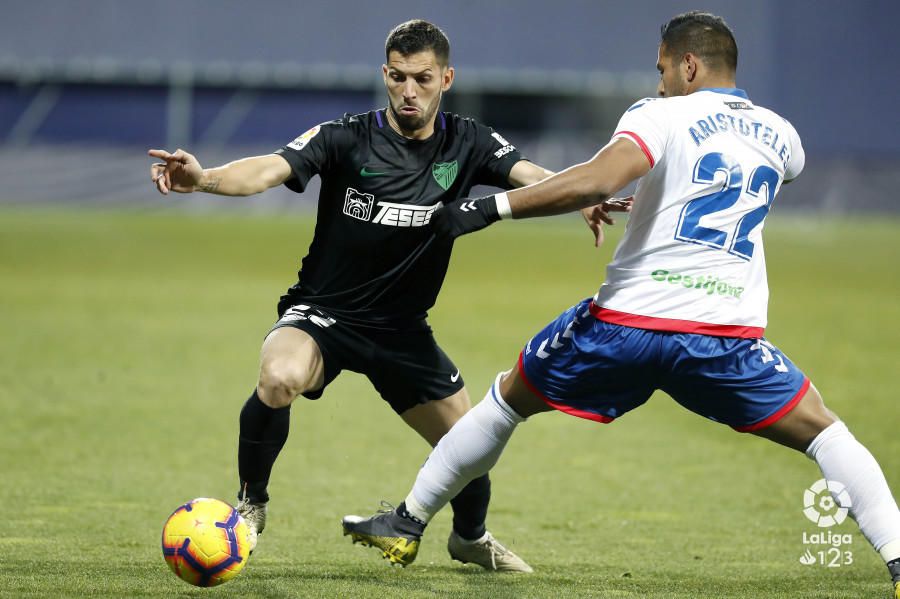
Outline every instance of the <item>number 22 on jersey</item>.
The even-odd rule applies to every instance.
[[[728,155],[715,152],[706,154],[699,159],[693,168],[693,182],[709,184],[713,183],[718,172],[724,173],[724,182],[720,190],[688,201],[682,210],[676,229],[675,238],[680,241],[696,243],[723,250],[744,260],[751,260],[755,245],[748,238],[752,230],[764,220],[772,204],[779,181],[779,173],[769,166],[761,165],[752,170],[745,190],[743,183],[743,172],[740,164]],[[701,218],[710,214],[724,212],[733,208],[744,193],[757,201],[764,185],[766,189],[765,202],[742,214],[736,211],[733,215],[721,215],[729,218],[725,228],[710,228],[698,224]],[[730,236],[731,241],[725,246]]]

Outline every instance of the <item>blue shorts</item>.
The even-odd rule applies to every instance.
[[[590,314],[591,299],[587,299],[566,311],[529,341],[519,358],[519,372],[528,387],[551,406],[569,414],[601,422],[609,422],[646,402],[656,389],[663,390],[684,407],[711,420],[728,425],[740,431],[753,431],[772,424],[792,409],[805,394],[810,381],[783,353],[764,339],[750,339],[647,330],[603,322]]]

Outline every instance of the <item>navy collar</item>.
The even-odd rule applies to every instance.
[[[702,88],[697,91],[707,91],[724,94],[737,96],[747,100],[750,100],[747,94],[744,90],[737,88]]]

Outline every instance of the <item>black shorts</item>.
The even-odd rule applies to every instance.
[[[324,384],[320,389],[302,394],[309,399],[317,399],[322,396],[324,389],[345,369],[365,375],[382,397],[398,415],[417,405],[446,398],[460,391],[465,385],[457,367],[436,343],[431,330],[427,325],[410,330],[383,330],[344,323],[319,307],[306,304],[298,304],[286,310],[272,328],[291,327],[304,331],[314,339],[322,354],[324,367]]]

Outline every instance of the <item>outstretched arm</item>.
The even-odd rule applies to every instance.
[[[180,193],[188,193],[199,191],[230,196],[246,196],[258,193],[283,183],[293,175],[287,160],[275,154],[240,159],[219,167],[204,169],[194,156],[180,149],[173,153],[162,150],[150,149],[147,154],[165,161],[151,166],[151,178],[160,193],[168,194],[170,190]]]
[[[517,219],[561,214],[601,204],[632,181],[646,174],[651,169],[645,154],[632,142],[625,139],[617,139],[600,150],[591,160],[568,168],[538,183],[507,193],[510,216]]]
[[[602,224],[614,225],[615,221],[609,213],[614,212],[627,212],[631,210],[632,198],[611,198],[602,203],[582,208],[582,216],[594,236],[594,247],[600,247],[604,239]],[[512,167],[509,174],[509,183],[516,187],[523,187],[532,185],[554,175],[552,171],[526,160],[521,160]]]
[[[532,185],[505,193],[469,201],[463,201],[436,212],[432,219],[436,232],[440,235],[454,237],[481,229],[501,218],[527,218],[554,215],[593,207],[608,201],[613,194],[649,171],[651,165],[644,153],[631,141],[624,139],[616,139],[598,152],[591,160],[571,167]]]
[[[537,183],[553,175],[554,172],[532,162],[523,159],[515,163],[510,170],[508,180],[511,186],[518,188]]]

